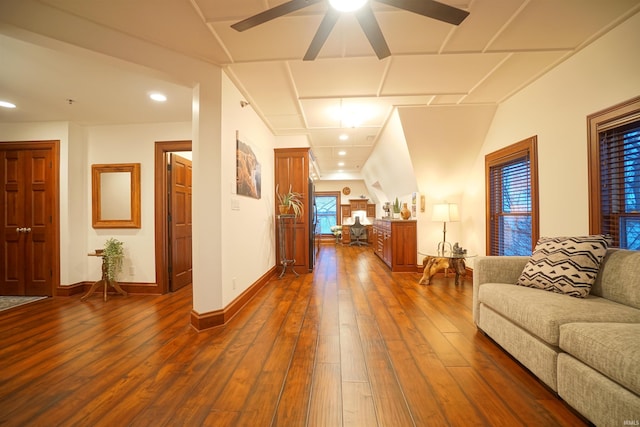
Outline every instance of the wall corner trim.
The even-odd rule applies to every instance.
[[[194,329],[201,331],[212,328],[225,325],[264,287],[268,284],[271,279],[276,276],[276,266],[274,266],[243,292],[239,295],[228,305],[222,309],[204,313],[198,313],[192,309],[191,314],[191,324]]]

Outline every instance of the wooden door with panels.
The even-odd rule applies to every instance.
[[[286,230],[284,234],[286,236],[285,247],[286,257],[295,260],[294,268],[298,268],[300,272],[307,272],[312,270],[309,254],[311,249],[309,244],[310,236],[310,229],[309,212],[313,207],[311,198],[309,194],[309,148],[289,148],[285,149],[274,149],[275,184],[280,192],[292,191],[302,195],[303,205],[303,214],[296,219],[295,232],[293,222],[289,221],[285,224]],[[279,247],[276,243],[276,258],[278,263],[282,258]],[[276,220],[276,232],[275,236],[279,236],[279,224]],[[294,243],[289,237],[295,235],[295,254],[293,250]],[[275,213],[279,207],[274,203]],[[278,198],[273,196],[276,203]]]
[[[169,178],[171,191],[169,193],[169,225],[170,263],[169,267],[170,275],[170,290],[175,291],[192,283],[192,161],[173,153],[169,153]]]
[[[3,207],[0,211],[1,239],[0,258],[2,262],[2,272],[0,276],[0,295],[33,295],[52,296],[58,273],[56,258],[59,252],[56,246],[57,215],[56,211],[57,169],[57,146],[55,141],[37,143],[0,143],[0,191]]]

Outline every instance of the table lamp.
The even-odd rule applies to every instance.
[[[433,205],[432,221],[439,221],[443,222],[443,241],[439,242],[437,252],[439,256],[444,256],[447,248],[448,247],[449,252],[452,252],[452,247],[450,243],[446,242],[446,226],[447,222],[459,221],[459,216],[458,205],[454,203],[442,203]]]

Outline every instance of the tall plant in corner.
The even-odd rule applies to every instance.
[[[110,238],[105,242],[103,254],[107,268],[107,276],[109,281],[113,281],[122,270],[122,266],[124,257],[123,246],[124,243],[114,238]]]

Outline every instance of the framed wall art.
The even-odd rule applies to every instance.
[[[261,166],[250,143],[241,139],[239,131],[236,131],[236,191],[238,195],[261,199]]]

